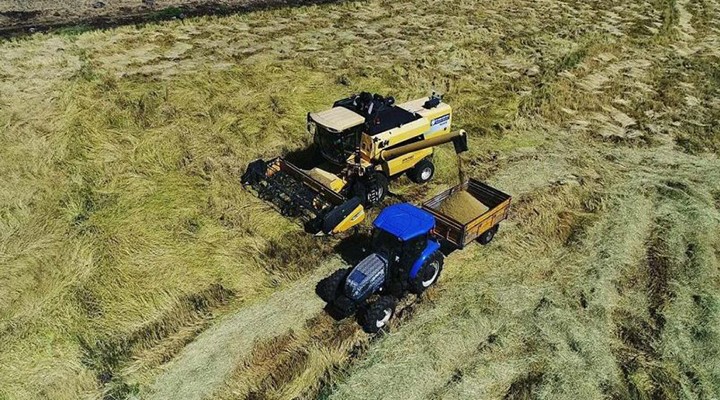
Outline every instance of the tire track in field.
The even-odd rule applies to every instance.
[[[165,399],[174,398],[188,400],[198,400],[208,397],[229,378],[239,363],[250,355],[254,346],[258,342],[278,337],[289,331],[302,329],[308,319],[316,315],[322,308],[322,302],[314,293],[314,284],[334,269],[341,260],[332,258],[310,276],[295,282],[265,299],[259,301],[216,323],[184,348],[176,359],[170,362],[163,373],[155,381],[146,397],[150,399]]]
[[[363,356],[373,341],[383,337],[383,333],[372,335],[365,334],[354,316],[337,322],[323,310],[308,320],[301,331],[291,331],[263,342],[257,342],[248,360],[238,367],[226,383],[224,388],[213,394],[212,398],[227,399],[245,398],[250,399],[313,398],[327,390],[337,372],[345,370],[352,361]],[[389,330],[395,330],[414,315],[423,302],[433,302],[439,293],[433,287],[420,298],[410,294],[399,302],[395,318],[390,322]]]

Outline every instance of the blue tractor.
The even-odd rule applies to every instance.
[[[485,246],[491,242],[498,230],[500,222],[507,218],[511,200],[511,196],[473,178],[441,193],[417,207],[407,203],[395,204],[384,209],[373,222],[372,252],[353,268],[340,269],[318,283],[316,293],[344,318],[360,311],[360,319],[365,331],[373,333],[383,329],[393,315],[399,298],[408,292],[418,295],[437,282],[443,267],[444,255],[440,250],[441,242],[449,249],[461,249],[475,241]],[[452,198],[453,204],[460,198],[463,215],[456,214],[455,207],[443,207]]]
[[[317,284],[316,293],[338,313],[345,317],[361,311],[360,320],[365,331],[371,333],[377,332],[387,325],[394,313],[398,301],[407,291],[419,295],[438,281],[443,265],[444,257],[440,249],[441,245],[433,233],[436,221],[434,215],[407,202],[386,207],[374,221],[371,246],[372,252],[353,268],[340,269]]]

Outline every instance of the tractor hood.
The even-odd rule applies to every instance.
[[[360,262],[349,274],[345,284],[345,292],[346,296],[354,301],[361,301],[377,291],[382,285],[385,279],[388,262],[385,256],[377,253],[372,253]]]

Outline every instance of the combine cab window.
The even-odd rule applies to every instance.
[[[353,131],[347,131],[339,133],[334,133],[317,124],[315,131],[314,141],[322,153],[325,158],[334,163],[339,164],[344,164],[350,156],[354,153],[358,143],[358,135]]]

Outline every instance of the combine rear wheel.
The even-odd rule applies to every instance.
[[[376,333],[385,328],[386,328],[389,321],[394,315],[397,304],[397,300],[391,296],[382,296],[375,302],[369,305],[369,306],[362,322],[363,330],[368,333]]]
[[[411,169],[408,172],[408,177],[414,182],[418,184],[423,184],[431,180],[434,175],[434,165],[429,159],[424,159],[419,162]]]

